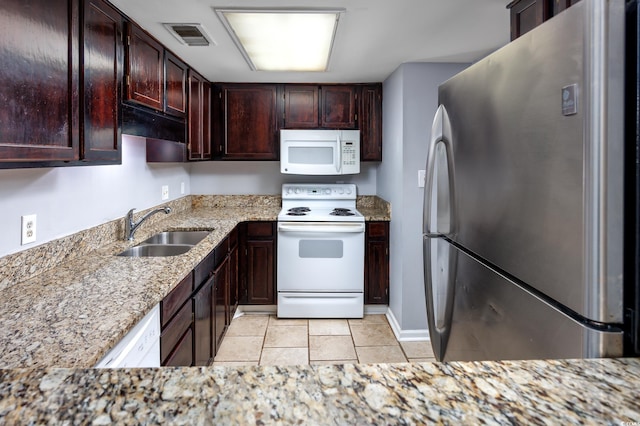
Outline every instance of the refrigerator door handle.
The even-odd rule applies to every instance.
[[[455,230],[455,192],[452,132],[448,114],[444,106],[440,105],[434,117],[428,151],[423,207],[423,261],[428,323],[431,342],[436,358],[440,361],[444,359],[451,328],[457,260],[457,252],[444,237],[452,237]]]
[[[439,105],[434,118],[430,137],[427,160],[423,204],[423,233],[425,237],[436,238],[453,235],[454,230],[455,216],[455,192],[453,152],[451,127],[448,115],[444,105]]]

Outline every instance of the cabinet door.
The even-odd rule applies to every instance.
[[[213,297],[214,299],[214,340],[216,353],[219,347],[225,332],[227,323],[227,309],[228,267],[228,263],[226,259],[222,264],[219,265],[215,272],[215,284]]]
[[[189,160],[211,159],[211,130],[210,87],[209,82],[193,70],[189,70],[189,104],[188,117],[189,139]]]
[[[247,304],[275,304],[275,299],[274,261],[275,243],[273,240],[248,240],[246,246],[247,288]]]
[[[580,0],[553,0],[553,9],[551,15],[554,16],[560,12],[571,6],[579,1]]]
[[[239,302],[239,282],[238,271],[239,251],[237,246],[232,248],[229,256],[229,324],[237,309]]]
[[[263,84],[243,84],[241,85],[225,85],[222,90],[224,139],[223,143],[224,149],[222,154],[224,159],[249,160],[277,160],[279,156],[278,144],[277,107],[277,85]]]
[[[366,226],[365,279],[365,304],[388,304],[389,272],[389,227],[388,222],[368,222]]]
[[[510,8],[511,30],[511,40],[515,39],[536,27],[549,18],[549,9],[548,0],[518,0],[511,3],[506,7]]]
[[[284,85],[284,128],[317,128],[319,121],[318,109],[319,103],[319,90],[318,86],[312,85]]]
[[[371,85],[365,85],[361,87],[361,93],[359,99],[360,103],[359,126],[360,130],[361,146],[360,159],[363,161],[382,161],[382,84],[373,84]]]
[[[212,276],[195,294],[193,298],[194,320],[194,365],[199,366],[204,365],[208,365],[214,353],[215,348],[213,340],[213,318],[212,295],[214,280]]]
[[[188,66],[171,52],[165,50],[164,55],[165,94],[166,98],[164,106],[164,112],[171,115],[179,117],[185,117],[187,112],[187,74]]]
[[[126,62],[126,85],[125,100],[152,108],[159,111],[163,111],[164,89],[164,50],[163,46],[137,26],[129,23],[127,27]]]
[[[82,159],[117,163],[121,163],[121,127],[122,123],[121,92],[121,84],[123,73],[124,50],[123,41],[123,19],[119,12],[103,0],[85,0],[83,28],[83,61],[84,65],[83,82],[83,116],[84,125],[82,137]]]
[[[67,160],[77,160],[79,156],[79,44],[78,36],[79,14],[78,0],[3,0],[0,4],[0,91],[0,162],[11,162]]]
[[[356,90],[355,86],[345,86],[339,85],[333,86],[324,84],[321,88],[321,95],[320,112],[321,116],[320,125],[321,127],[337,129],[356,129]]]

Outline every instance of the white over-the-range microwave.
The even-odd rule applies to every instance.
[[[280,150],[281,173],[286,174],[311,175],[335,175],[356,174],[360,173],[360,130],[306,130],[282,129],[280,135]]]

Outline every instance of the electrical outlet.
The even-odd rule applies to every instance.
[[[426,170],[419,170],[418,173],[418,187],[423,188],[425,185]]]
[[[161,200],[165,200],[169,199],[169,186],[167,185],[163,185],[162,188]]]
[[[36,240],[36,213],[31,215],[26,215],[22,216],[22,233],[21,244],[23,245],[35,242]]]
[[[182,195],[185,194],[185,183],[183,182],[181,182],[180,190]]]

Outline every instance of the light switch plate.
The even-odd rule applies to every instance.
[[[419,170],[418,173],[418,186],[419,188],[423,188],[425,185],[426,170]]]
[[[24,215],[21,217],[22,221],[22,232],[21,245],[32,243],[36,241],[36,220],[37,214],[33,214],[31,215]]]

